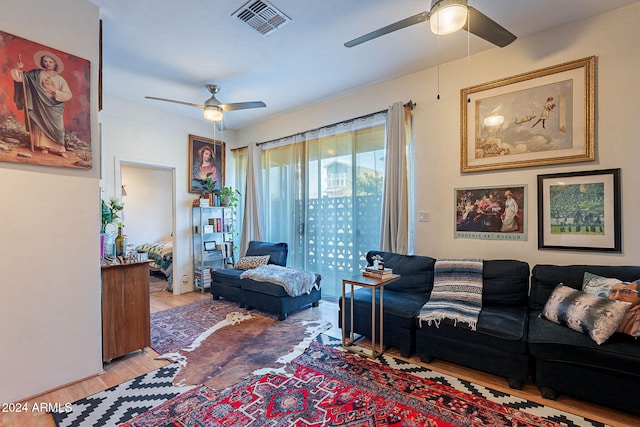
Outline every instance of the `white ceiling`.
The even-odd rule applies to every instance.
[[[222,87],[217,97],[222,103],[264,100],[266,108],[228,112],[224,115],[227,128],[236,129],[362,89],[369,86],[436,65],[439,57],[441,63],[464,57],[467,52],[467,33],[463,31],[439,39],[430,32],[428,23],[421,23],[352,48],[342,46],[346,41],[428,9],[431,5],[429,0],[267,0],[292,20],[266,37],[231,15],[247,0],[89,0],[101,8],[100,15],[103,22],[103,92],[145,105],[204,120],[200,109],[176,104],[144,99],[147,95],[201,104],[210,96],[203,84],[214,83]],[[640,0],[468,0],[470,4],[521,38],[632,3]],[[469,39],[472,53],[497,47],[472,35]]]

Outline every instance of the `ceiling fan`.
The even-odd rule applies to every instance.
[[[215,122],[221,122],[223,118],[223,112],[225,112],[246,109],[266,107],[265,103],[261,101],[231,103],[223,104],[214,95],[220,91],[220,87],[214,84],[207,84],[203,86],[211,93],[211,97],[205,101],[203,105],[169,99],[147,96],[145,98],[149,99],[169,102],[191,106],[203,109],[205,119]]]
[[[467,4],[467,0],[432,0],[430,10],[422,12],[410,17],[368,33],[345,43],[345,47],[352,47],[390,33],[429,20],[432,32],[439,35],[450,34],[459,30],[463,29],[500,47],[504,47],[514,41],[517,37],[499,24],[481,12]]]

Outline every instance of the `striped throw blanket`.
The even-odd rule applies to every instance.
[[[420,322],[425,321],[429,323],[434,322],[438,327],[442,319],[452,319],[455,327],[458,322],[467,323],[471,330],[475,330],[479,314],[482,307],[483,263],[482,259],[452,258],[445,258],[436,261],[434,269],[434,286],[429,300],[422,308],[419,315]]]

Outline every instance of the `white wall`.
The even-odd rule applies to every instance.
[[[172,241],[174,206],[173,197],[174,168],[161,168],[127,163],[121,165],[121,183],[126,186],[126,196],[121,197],[124,207],[123,214],[124,232],[127,237],[127,243],[136,246],[147,243],[162,241]]]
[[[436,99],[436,69],[429,69],[320,105],[238,131],[238,145],[268,140],[384,109],[394,102],[412,100],[418,104],[414,112],[414,131],[416,174],[415,209],[431,211],[431,222],[416,222],[416,253],[435,257],[456,256],[478,256],[486,259],[515,258],[528,261],[532,267],[535,263],[640,264],[640,222],[637,218],[640,202],[636,189],[640,179],[640,169],[637,165],[640,154],[636,125],[640,87],[637,82],[637,71],[640,67],[638,44],[640,37],[640,4],[635,4],[581,22],[517,41],[503,49],[497,48],[472,56],[469,70],[466,59],[440,65],[440,101]],[[596,161],[590,162],[517,169],[502,172],[460,173],[460,112],[459,93],[462,88],[586,57],[596,55]],[[622,168],[622,184],[623,254],[545,250],[537,250],[537,174],[543,174],[613,168]],[[528,242],[454,239],[454,187],[492,186],[504,184],[526,184],[529,190],[528,211]]]
[[[179,294],[193,290],[191,251],[191,211],[192,201],[197,195],[188,192],[189,177],[188,162],[189,134],[210,138],[214,138],[214,125],[204,120],[197,120],[175,115],[143,105],[144,99],[139,104],[106,94],[103,101],[103,110],[99,113],[102,129],[103,161],[103,198],[120,197],[120,162],[127,162],[171,168],[175,168],[175,180],[174,185],[176,197],[174,209],[175,213],[176,234],[174,242],[174,263],[173,267],[174,293]],[[234,131],[226,131],[221,135],[216,133],[216,139],[227,142],[234,137]],[[189,281],[185,284],[181,284],[181,277],[186,274]],[[227,145],[226,159],[230,159],[229,143]],[[129,228],[128,233],[134,231]]]
[[[48,0],[1,0],[0,30],[91,60],[91,92],[93,156],[95,168],[90,171],[0,162],[0,269],[1,273],[0,322],[0,402],[12,402],[98,373],[102,370],[101,337],[99,244],[100,219],[99,214],[99,166],[97,109],[98,8],[82,0],[58,0],[54,8]]]

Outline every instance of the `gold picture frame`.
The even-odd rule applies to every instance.
[[[189,134],[189,170],[188,187],[190,193],[198,193],[202,194],[204,190],[203,182],[206,178],[208,173],[211,173],[211,178],[216,181],[215,190],[224,187],[225,155],[225,143],[221,141],[197,136]]]
[[[589,57],[462,89],[460,93],[461,117],[461,172],[473,172],[591,161],[595,160],[595,141],[594,136],[595,114],[595,56]]]

